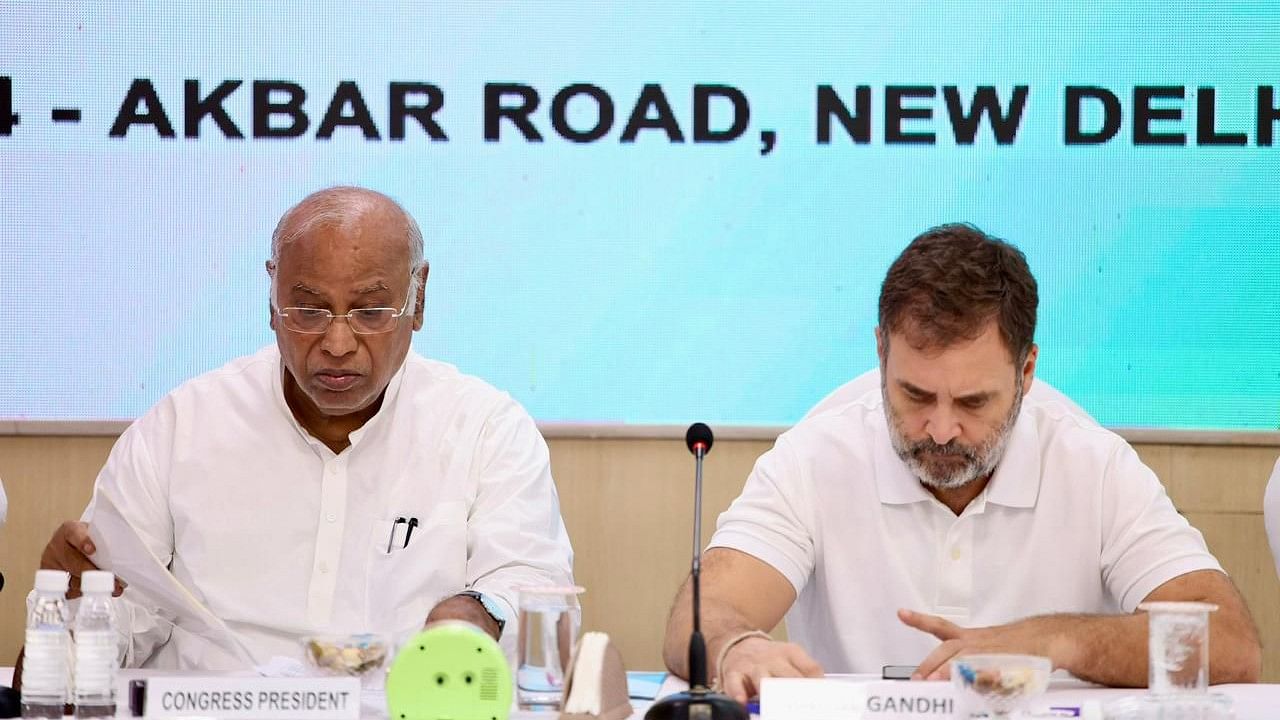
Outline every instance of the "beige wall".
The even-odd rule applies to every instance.
[[[585,588],[584,623],[587,628],[607,631],[618,640],[630,668],[660,668],[660,633],[673,592],[687,572],[692,530],[692,483],[689,457],[681,442],[671,440],[554,438],[549,442],[565,519],[576,549],[576,577]],[[1139,453],[1166,483],[1177,506],[1199,527],[1248,600],[1263,636],[1266,680],[1280,683],[1280,587],[1264,536],[1261,508],[1264,486],[1280,447],[1138,444]],[[114,438],[0,436],[0,472],[10,499],[9,521],[0,533],[0,567],[8,582],[0,597],[0,664],[9,664],[21,641],[24,597],[31,586],[41,547],[60,520],[77,516],[88,499],[92,481]],[[703,536],[708,538],[716,517],[739,491],[756,457],[771,445],[768,441],[720,440],[707,462]]]

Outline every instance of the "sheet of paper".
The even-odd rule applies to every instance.
[[[629,697],[633,699],[648,700],[654,700],[658,695],[667,676],[666,672],[650,672],[628,671],[627,676]]]
[[[216,616],[183,586],[150,550],[107,493],[99,492],[95,495],[94,513],[90,525],[90,536],[97,548],[92,560],[102,569],[112,571],[133,590],[138,592],[188,632],[204,639],[250,666],[254,664],[249,653],[222,620]]]

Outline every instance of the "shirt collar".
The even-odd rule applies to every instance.
[[[390,409],[399,393],[409,356],[407,356],[390,380],[385,390],[382,402],[377,413],[348,436],[352,448],[373,428],[378,426],[384,417],[392,413]],[[299,422],[288,405],[284,395],[283,376],[286,371],[282,358],[276,346],[275,353],[279,369],[273,375],[273,391],[278,409],[287,419],[299,434],[309,445],[326,449],[322,442],[309,433]]]
[[[1003,456],[995,470],[992,479],[987,488],[988,502],[1008,507],[1032,508],[1036,506],[1041,476],[1041,456],[1034,418],[1026,410],[1025,402],[1012,431]]]
[[[879,500],[885,504],[909,504],[933,500],[933,496],[924,488],[916,477],[898,456],[891,443],[883,401],[879,404],[881,411],[873,426],[875,475]]]
[[[1034,421],[1028,412],[1020,411],[1002,457],[982,495],[987,502],[1004,506],[1030,508],[1035,506],[1038,495],[1041,472],[1041,458]],[[880,414],[873,427],[875,475],[879,500],[885,504],[908,504],[935,500],[893,450],[883,406]]]

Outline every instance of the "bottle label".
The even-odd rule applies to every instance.
[[[109,630],[96,630],[78,632],[75,639],[75,692],[77,697],[93,695],[101,696],[112,694],[114,687],[117,654],[116,633]]]
[[[31,629],[26,632],[22,679],[24,696],[39,696],[43,698],[66,698],[68,683],[68,655],[69,651],[68,634],[65,630]]]

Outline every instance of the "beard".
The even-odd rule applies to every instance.
[[[886,383],[882,374],[882,392],[891,443],[896,453],[922,484],[933,489],[951,490],[963,487],[992,473],[1005,451],[1020,409],[1023,396],[1022,381],[1019,376],[1014,402],[1009,412],[999,427],[985,440],[973,447],[954,440],[940,446],[929,437],[916,441],[909,439],[902,428],[901,420],[888,398]]]

